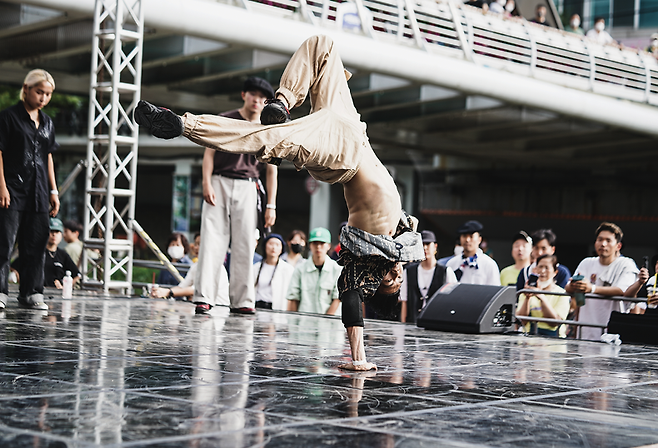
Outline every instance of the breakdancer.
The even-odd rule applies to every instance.
[[[348,370],[376,370],[376,365],[367,361],[364,347],[362,302],[366,302],[380,314],[389,314],[397,303],[402,279],[400,262],[423,260],[424,255],[421,237],[415,230],[417,221],[402,211],[400,197],[393,179],[371,148],[362,122],[353,104],[347,81],[351,75],[345,70],[330,38],[326,36],[314,36],[305,41],[292,57],[283,73],[275,99],[265,106],[261,114],[261,124],[210,115],[197,116],[187,113],[181,117],[170,111],[141,101],[135,110],[137,124],[147,127],[154,136],[164,138],[183,136],[200,145],[231,153],[253,154],[262,162],[279,164],[283,158],[293,163],[298,170],[305,168],[316,180],[342,184],[349,215],[348,222],[340,236],[341,250],[339,263],[345,267],[338,280],[343,319],[351,349],[352,362],[338,366]],[[311,100],[311,114],[291,122],[289,110],[302,104],[309,93]]]

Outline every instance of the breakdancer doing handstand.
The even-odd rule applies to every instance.
[[[262,111],[260,124],[212,115],[197,116],[187,113],[181,117],[170,111],[141,101],[134,112],[137,123],[148,128],[155,137],[166,138],[183,136],[195,143],[224,152],[254,154],[259,161],[278,164],[283,158],[293,163],[298,170],[305,168],[311,176],[320,181],[343,184],[345,198],[349,214],[348,221],[340,236],[341,250],[339,263],[344,266],[338,282],[342,307],[342,320],[346,328],[353,361],[339,367],[350,370],[376,370],[375,364],[367,362],[364,348],[362,302],[366,302],[380,314],[390,312],[397,302],[402,279],[400,262],[423,260],[424,255],[421,237],[415,230],[415,219],[402,212],[400,197],[393,179],[372,150],[362,122],[353,104],[347,81],[351,75],[344,68],[331,39],[326,36],[314,36],[305,41],[292,57],[283,73],[276,97]],[[291,122],[289,109],[301,105],[309,93],[311,98],[311,114]]]

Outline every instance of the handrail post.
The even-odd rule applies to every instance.
[[[534,37],[531,33],[527,21],[524,17],[522,20],[523,27],[529,40],[530,44],[531,57],[530,64],[530,76],[534,77],[537,59],[537,43]]]
[[[299,0],[300,10],[302,17],[310,23],[315,26],[317,26],[317,20],[313,13],[312,12],[308,7],[306,0]]]
[[[590,74],[589,78],[590,84],[590,89],[592,92],[594,91],[595,83],[596,68],[595,57],[588,45],[587,38],[583,37],[583,42],[588,54],[590,61]]]
[[[130,222],[133,230],[145,241],[147,245],[157,257],[162,265],[175,277],[178,282],[180,282],[184,279],[175,267],[171,262],[162,252],[152,239],[138,223],[134,218]]]
[[[470,45],[465,35],[461,22],[461,17],[464,16],[468,22],[468,18],[461,14],[461,4],[459,7],[459,11],[452,0],[449,0],[448,5],[453,19],[453,23],[464,54],[465,59],[470,62],[474,62],[473,54],[472,39]]]
[[[398,18],[397,35],[398,41],[402,41],[404,38],[404,9],[405,9],[403,0],[398,0],[397,4],[398,14]]]
[[[405,0],[406,9],[409,18],[416,43],[418,47],[422,49],[427,51],[427,47],[425,39],[422,36],[415,14],[411,0]]]
[[[361,24],[361,28],[364,33],[369,37],[375,39],[374,35],[371,21],[366,22],[367,15],[366,12],[366,8],[363,4],[362,0],[354,0],[360,20]]]
[[[328,21],[329,3],[330,0],[323,0],[321,18],[321,22],[326,22]]]
[[[59,193],[60,199],[66,193],[74,181],[82,170],[87,167],[88,163],[86,159],[83,159],[78,162],[74,168],[69,174],[63,183],[59,187]]]
[[[649,103],[650,96],[651,92],[651,71],[649,66],[647,63],[645,55],[640,55],[640,59],[642,62],[645,72],[645,103]]]

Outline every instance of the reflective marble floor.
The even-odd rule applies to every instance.
[[[340,319],[261,311],[255,316],[231,315],[216,309],[214,316],[194,316],[192,304],[145,299],[76,297],[72,300],[49,299],[49,312],[19,310],[14,299],[0,318],[0,447],[297,447],[344,446],[355,447],[545,447],[636,447],[658,443],[658,347],[630,345],[614,346],[590,342],[563,341],[514,335],[466,335],[428,331],[405,325],[378,321],[366,322],[368,356],[379,365],[379,371],[365,374],[342,372],[336,366],[350,357]]]

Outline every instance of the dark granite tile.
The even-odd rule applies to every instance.
[[[44,448],[76,448],[91,447],[91,444],[77,442],[71,439],[51,436],[49,434],[45,434],[22,431],[9,431],[4,428],[0,427],[0,446],[4,447],[21,448],[33,448],[37,447]]]
[[[265,413],[257,402],[253,408],[235,407],[225,407],[214,405],[205,390],[193,400],[178,400],[156,395],[129,393],[119,391],[105,390],[35,398],[18,398],[10,402],[4,402],[0,410],[0,420],[5,425],[19,430],[48,433],[63,438],[70,438],[80,442],[107,445],[165,437],[174,437],[203,434],[209,432],[234,432],[265,425],[274,425],[295,421],[290,418]]]
[[[464,443],[468,445],[506,447],[514,448],[521,446],[578,447],[634,447],[658,442],[658,428],[632,424],[633,419],[591,418],[591,412],[585,411],[552,414],[537,411],[538,406],[529,406],[522,403],[516,403],[505,408],[493,406],[466,405],[460,408],[445,408],[440,410],[389,416],[359,420],[359,427],[397,434],[418,434],[428,438],[436,438],[447,445]]]
[[[549,397],[534,401],[533,403],[552,406],[562,411],[571,411],[575,410],[590,411],[597,413],[607,413],[616,415],[620,418],[629,415],[634,419],[642,419],[653,422],[658,421],[658,398],[638,397],[635,384],[626,388],[620,389],[591,391],[563,396]],[[654,390],[658,390],[658,384],[650,385]],[[647,390],[645,385],[643,391]]]
[[[165,448],[172,448],[184,446],[191,446],[197,448],[213,448],[219,446],[229,448],[239,448],[267,446],[269,448],[310,447],[316,448],[322,446],[350,446],[368,448],[406,447],[437,447],[437,441],[411,435],[391,434],[383,433],[345,426],[335,426],[319,423],[311,425],[269,426],[258,429],[231,434],[210,434],[189,438],[170,440],[160,439],[138,446],[155,446]],[[134,445],[125,444],[126,447]],[[459,447],[465,448],[465,444]]]

